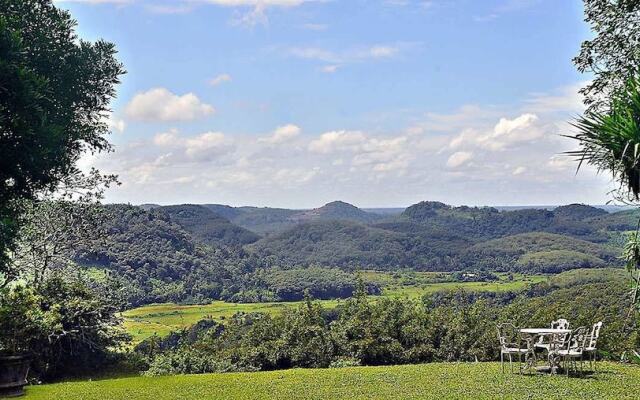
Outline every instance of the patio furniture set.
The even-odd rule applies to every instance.
[[[505,368],[505,361],[507,357],[513,373],[513,362],[515,357],[519,364],[519,372],[529,371],[546,372],[556,374],[561,367],[568,377],[570,369],[583,372],[583,361],[589,361],[590,366],[595,372],[597,353],[597,343],[602,325],[601,321],[594,324],[590,329],[585,326],[570,330],[569,322],[565,319],[559,319],[552,322],[550,328],[518,328],[511,323],[503,323],[498,325],[498,337],[501,348],[500,352],[502,372]],[[545,365],[538,365],[538,361],[547,359]]]

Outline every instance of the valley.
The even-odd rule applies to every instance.
[[[238,313],[268,313],[273,315],[280,313],[285,309],[300,306],[302,301],[287,302],[233,303],[218,300],[208,304],[196,305],[182,305],[173,303],[155,304],[143,306],[122,312],[125,330],[132,336],[134,345],[154,335],[161,337],[173,332],[185,329],[204,319],[223,321]],[[394,274],[375,271],[363,271],[362,278],[368,282],[375,282],[383,287],[380,297],[404,297],[418,299],[424,295],[442,291],[502,292],[509,291],[518,292],[530,284],[542,282],[548,278],[544,275],[535,275],[527,276],[520,274],[513,275],[501,274],[497,280],[485,282],[466,282],[454,281],[451,273],[406,272]],[[331,309],[343,303],[339,298],[335,300],[318,300],[319,305],[327,309]]]

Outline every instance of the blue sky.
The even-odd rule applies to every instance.
[[[590,33],[583,21],[581,0],[444,0],[422,1],[398,0],[191,0],[177,1],[111,0],[57,1],[78,20],[80,36],[90,40],[101,38],[115,42],[128,72],[120,86],[111,121],[116,152],[107,156],[85,158],[82,163],[120,174],[123,185],[109,192],[108,201],[172,203],[199,202],[310,208],[338,198],[362,206],[404,206],[420,200],[439,200],[455,204],[488,205],[514,204],[601,203],[607,200],[608,180],[587,170],[575,176],[575,165],[557,154],[574,146],[557,136],[568,131],[567,121],[582,110],[577,90],[590,77],[578,75],[570,60]]]

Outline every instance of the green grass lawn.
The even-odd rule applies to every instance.
[[[150,400],[181,399],[185,400],[264,399],[440,399],[464,398],[485,399],[493,398],[519,399],[637,399],[640,392],[640,367],[601,362],[598,373],[583,378],[558,376],[523,376],[500,372],[499,363],[434,363],[430,364],[386,367],[358,367],[338,369],[300,369],[266,372],[193,375],[158,377],[138,377],[92,381],[61,383],[28,387],[25,399],[32,400],[56,399],[111,400]]]
[[[138,343],[154,334],[164,336],[174,331],[186,328],[207,317],[217,320],[228,318],[238,312],[263,312],[275,314],[281,312],[284,308],[298,305],[301,302],[280,302],[239,304],[220,301],[215,301],[206,305],[179,305],[171,303],[147,305],[123,312],[125,330],[132,335],[134,344]],[[368,279],[374,278],[381,281],[384,288],[382,295],[390,297],[399,296],[406,296],[410,298],[420,298],[423,294],[446,290],[454,290],[460,288],[472,291],[514,291],[523,289],[527,284],[546,280],[547,276],[535,275],[526,277],[515,273],[513,280],[508,280],[505,275],[500,275],[500,280],[493,282],[437,282],[447,278],[449,274],[437,272],[412,272],[397,279],[387,272],[364,271],[364,276]],[[319,300],[325,308],[332,308],[339,304],[341,300]],[[412,283],[408,284],[406,280],[407,275],[411,277]]]

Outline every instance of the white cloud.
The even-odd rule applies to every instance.
[[[152,143],[165,151],[170,151],[155,159],[157,164],[162,159],[164,164],[179,163],[188,161],[209,162],[215,160],[219,160],[229,155],[235,148],[233,142],[220,132],[207,132],[191,137],[182,137],[176,129],[172,129],[168,131],[156,134],[152,139]]]
[[[336,62],[340,62],[341,60],[339,56],[333,52],[325,49],[314,47],[305,47],[301,48],[294,48],[290,49],[290,54],[296,57],[306,59],[310,59],[317,60],[330,63]]]
[[[337,71],[339,67],[338,65],[326,65],[321,68],[321,71],[325,73],[333,73]]]
[[[298,126],[292,124],[288,124],[283,126],[278,127],[269,137],[261,138],[257,141],[272,144],[281,144],[289,141],[299,135],[301,130]]]
[[[351,131],[341,130],[339,131],[332,131],[324,133],[317,139],[311,142],[308,147],[311,152],[318,153],[325,153],[323,154],[347,150],[352,150],[363,144],[366,140],[364,133],[359,131]]]
[[[108,127],[112,132],[115,131],[119,133],[123,133],[126,128],[126,123],[123,119],[116,117],[113,113],[109,113],[103,116],[102,121],[107,124]]]
[[[522,166],[519,166],[513,170],[512,175],[520,175],[526,172],[527,170],[527,168]]]
[[[399,50],[397,47],[387,46],[374,46],[367,50],[367,55],[373,58],[384,58],[391,57],[397,54]]]
[[[556,154],[549,158],[547,165],[549,167],[556,170],[568,170],[572,169],[575,170],[577,166],[576,159],[565,155]]]
[[[202,161],[210,161],[222,155],[226,154],[232,150],[233,146],[229,140],[227,140],[224,134],[220,132],[206,132],[204,133],[192,138],[186,139],[185,144],[185,154],[191,159]]]
[[[183,14],[191,12],[194,9],[193,4],[180,4],[176,5],[162,4],[146,4],[145,7],[148,10],[153,13],[160,14]]]
[[[551,93],[532,93],[529,98],[525,100],[524,108],[530,112],[539,113],[561,113],[566,115],[570,114],[579,113],[583,111],[585,107],[583,101],[583,96],[578,92],[581,88],[586,86],[590,83],[586,81],[570,85],[565,86]]]
[[[464,130],[458,135],[452,138],[449,144],[449,148],[474,148],[479,147],[488,150],[495,151],[504,150],[512,146],[526,144],[537,139],[540,139],[549,134],[549,129],[543,126],[537,126],[536,123],[540,120],[536,114],[526,113],[512,119],[502,117],[491,130],[483,131],[479,131],[473,128],[468,128]]]
[[[220,74],[213,78],[208,81],[209,84],[213,86],[217,86],[221,84],[226,82],[230,82],[232,79],[231,75],[230,75],[226,73],[222,73],[224,74]]]
[[[533,114],[523,114],[513,119],[501,118],[494,128],[492,132],[478,137],[477,141],[481,146],[490,150],[502,150],[512,145],[525,142],[526,143],[544,136],[545,131],[532,125],[539,120],[538,116]]]
[[[153,143],[158,146],[166,147],[178,145],[181,143],[182,139],[178,137],[178,132],[176,129],[172,129],[167,132],[164,132],[156,134],[153,139]]]
[[[277,170],[273,176],[272,181],[277,184],[287,186],[296,185],[306,183],[312,180],[318,173],[318,169],[314,169],[294,168],[292,169],[284,168]]]
[[[501,118],[494,128],[494,135],[497,137],[509,134],[516,130],[530,127],[533,123],[539,119],[536,115],[530,113],[521,115],[514,119],[510,120],[506,118]]]
[[[450,168],[455,168],[459,167],[463,165],[472,159],[473,153],[469,152],[461,151],[452,154],[447,160],[446,165]]]
[[[257,6],[259,5],[270,6],[291,7],[300,5],[311,0],[195,0],[200,2],[232,7],[239,6]]]
[[[411,157],[406,151],[407,138],[400,135],[400,137],[387,138],[383,139],[375,138],[370,138],[357,150],[357,154],[353,157],[352,165],[372,167],[375,171],[388,171],[396,169],[402,169],[406,168]]]
[[[456,204],[556,204],[566,202],[593,202],[606,197],[607,177],[597,176],[585,167],[575,176],[576,162],[560,153],[574,148],[575,144],[556,135],[565,120],[557,105],[570,108],[572,103],[546,99],[563,94],[560,89],[545,97],[531,94],[520,103],[508,107],[468,105],[448,114],[425,112],[406,114],[406,125],[383,131],[378,127],[373,131],[338,128],[325,132],[301,134],[299,126],[291,124],[283,125],[266,134],[258,136],[231,132],[205,132],[195,135],[182,134],[176,129],[164,129],[148,140],[132,139],[109,156],[111,162],[97,165],[93,158],[83,159],[83,164],[95,165],[106,172],[118,173],[123,183],[114,198],[110,193],[108,201],[155,202],[209,202],[298,207],[316,206],[336,198],[345,198],[360,206],[405,205],[427,199],[437,199]],[[177,184],[181,185],[178,191],[170,190]]]
[[[383,44],[345,49],[340,51],[335,51],[319,47],[297,47],[288,49],[288,54],[295,57],[303,59],[318,61],[329,64],[322,68],[322,72],[335,72],[340,65],[351,64],[361,62],[394,58],[403,51],[415,47],[416,43],[399,43],[393,45]]]
[[[175,94],[164,88],[154,88],[144,92],[136,94],[132,100],[126,105],[125,112],[128,118],[143,121],[154,122],[161,121],[165,122],[172,121],[189,121],[208,116],[215,112],[214,107],[201,101],[194,93],[188,93],[180,96]]]
[[[100,4],[117,4],[121,5],[126,4],[130,4],[136,2],[136,0],[54,0],[55,3],[77,3]]]

